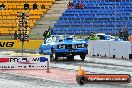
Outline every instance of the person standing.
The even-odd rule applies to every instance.
[[[81,1],[79,4],[79,8],[82,9],[84,8],[84,5]]]
[[[44,44],[46,42],[47,36],[48,31],[46,29],[43,34],[44,40]]]
[[[98,35],[97,37],[92,31],[89,36],[89,40],[99,40],[99,39]]]
[[[52,29],[49,25],[48,34],[47,32],[47,37],[50,37],[52,34]]]
[[[30,4],[26,3],[24,5],[24,10],[28,10],[29,9],[29,5]]]
[[[69,1],[68,5],[67,3],[67,8],[70,9],[75,5],[73,3]]]
[[[125,39],[123,40],[128,41],[128,35],[129,37],[128,28],[126,25],[124,32],[124,37]]]
[[[33,10],[39,9],[38,8],[36,3],[35,2],[33,5]]]
[[[41,9],[45,9],[45,5],[43,3],[41,6]]]
[[[14,40],[15,38],[16,40],[18,35],[16,30],[14,34]]]

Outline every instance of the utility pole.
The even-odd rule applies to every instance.
[[[115,1],[115,8],[114,6],[115,10],[115,23],[114,27],[115,31],[115,38],[116,36],[116,28],[117,30],[116,24],[116,20],[117,22],[116,17],[116,0]]]
[[[80,38],[83,38],[81,36],[83,35],[82,26],[83,26],[82,23],[82,19],[80,14],[79,13],[80,19]]]

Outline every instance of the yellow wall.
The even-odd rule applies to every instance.
[[[22,44],[21,40],[20,42],[16,40],[0,40],[0,45],[0,49],[4,48],[5,50],[5,48],[8,49],[21,49],[22,45]],[[34,49],[32,50],[37,49],[38,49],[41,44],[42,44],[43,40],[29,40],[29,42],[25,41],[24,44],[24,49]],[[6,47],[7,42],[14,42],[13,46],[11,47]],[[1,47],[1,43],[2,45],[4,43],[5,41],[5,43],[4,47]]]

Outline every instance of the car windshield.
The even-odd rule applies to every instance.
[[[64,35],[55,35],[53,36],[52,37],[52,41],[55,42],[62,41],[66,38],[72,37],[74,36]]]
[[[110,35],[108,35],[108,38],[113,39],[115,39],[115,37]]]

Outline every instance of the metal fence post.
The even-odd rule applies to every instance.
[[[50,71],[49,60],[47,62],[47,71],[45,72],[50,73]]]

